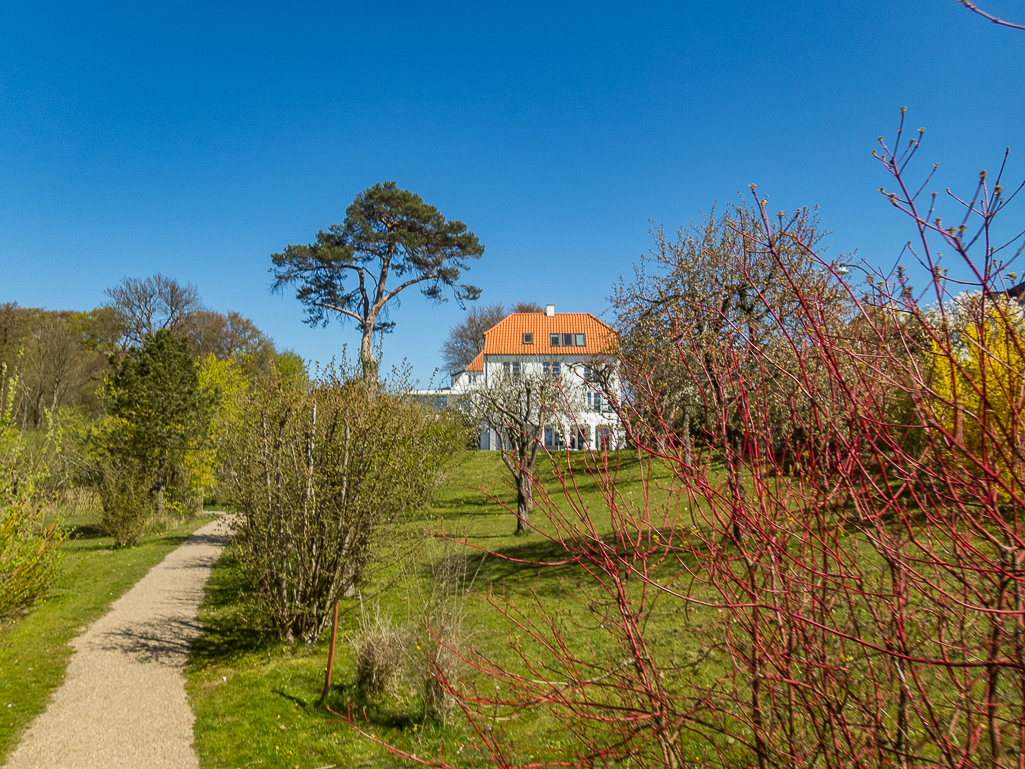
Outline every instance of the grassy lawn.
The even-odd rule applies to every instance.
[[[185,541],[191,532],[210,520],[210,516],[202,516],[161,535],[149,535],[136,548],[117,548],[111,538],[103,536],[98,527],[99,513],[93,512],[69,517],[64,522],[70,536],[63,546],[65,553],[60,575],[47,596],[27,613],[0,627],[0,765],[15,746],[20,735],[34,717],[44,710],[51,694],[62,682],[71,651],[68,643],[107,611],[110,604],[128,590],[169,553]]]
[[[418,630],[409,640],[410,655],[427,639],[422,627],[429,607],[446,609],[446,617],[461,615],[461,641],[515,664],[513,625],[486,602],[487,593],[499,594],[522,611],[535,612],[558,603],[568,623],[588,624],[589,612],[580,605],[572,606],[563,597],[583,576],[574,564],[542,568],[528,562],[564,559],[562,547],[538,533],[515,537],[515,498],[510,475],[495,452],[468,453],[452,468],[431,509],[390,536],[376,570],[361,590],[363,616]],[[195,649],[187,675],[189,692],[196,714],[197,747],[204,768],[256,765],[270,767],[399,766],[405,763],[317,706],[327,654],[326,639],[314,647],[281,644],[259,629],[260,619],[240,596],[245,589],[230,548],[214,570],[200,618],[209,629]],[[446,725],[424,717],[423,683],[409,672],[394,691],[365,700],[357,693],[354,656],[346,642],[360,627],[360,602],[351,601],[341,621],[333,687],[326,704],[336,712],[352,711],[376,737],[425,758],[443,753],[450,762],[473,765],[475,738],[456,717]],[[597,481],[581,470],[585,455],[573,454],[572,476],[565,485],[556,476],[567,477],[567,457],[540,461],[539,476],[546,479],[544,493],[564,516],[585,509],[601,535],[610,534],[610,515]],[[669,475],[663,470],[646,484],[636,453],[624,451],[618,458],[617,503],[627,507],[648,492],[654,506],[666,506]],[[558,727],[539,714],[518,716],[502,728],[536,734]],[[668,611],[648,627],[656,638],[673,639],[680,621]],[[503,560],[453,542],[424,538],[424,531],[440,532],[516,560]],[[531,522],[545,532],[553,528],[539,505]]]

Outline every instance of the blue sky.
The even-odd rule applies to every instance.
[[[359,343],[351,324],[310,329],[296,300],[268,293],[270,254],[343,220],[345,208],[363,188],[392,179],[475,231],[487,250],[467,278],[483,289],[482,301],[554,303],[559,311],[605,312],[612,285],[650,245],[649,219],[672,230],[757,184],[772,210],[818,205],[831,255],[852,252],[878,266],[892,266],[914,229],[876,190],[890,181],[870,154],[880,134],[891,138],[904,105],[912,127],[927,128],[915,178],[941,163],[933,188],[970,192],[980,168],[994,169],[1010,145],[1009,179],[1025,178],[1025,34],[988,23],[951,0],[670,3],[245,3],[170,1],[89,3],[37,1],[0,8],[0,300],[53,309],[88,309],[103,303],[105,287],[156,272],[196,285],[209,308],[244,313],[284,348],[321,362]],[[398,328],[383,341],[385,366],[407,359],[424,384],[441,361],[437,350],[462,311],[407,292],[392,316]],[[979,0],[993,14],[1025,20],[1022,0]],[[1023,202],[1004,216],[1019,225]]]

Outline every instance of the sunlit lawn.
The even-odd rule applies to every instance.
[[[352,712],[367,733],[419,756],[444,754],[449,762],[473,765],[475,737],[459,718],[444,726],[424,717],[422,681],[410,672],[394,692],[363,701],[357,692],[354,656],[346,642],[358,628],[361,609],[364,616],[414,628],[423,644],[424,627],[440,600],[451,614],[464,614],[456,639],[466,648],[473,646],[503,664],[516,665],[516,633],[511,622],[485,600],[488,593],[531,616],[558,611],[578,652],[604,654],[602,647],[615,645],[606,634],[584,632],[593,619],[582,602],[566,599],[588,581],[579,566],[567,559],[564,547],[547,536],[557,533],[544,510],[552,504],[583,537],[587,528],[579,521],[585,511],[598,536],[608,539],[611,531],[608,497],[611,492],[620,508],[641,507],[647,491],[649,509],[666,509],[673,480],[664,467],[642,467],[634,451],[611,456],[613,493],[582,467],[595,459],[580,453],[540,461],[538,476],[547,479],[530,522],[540,531],[515,537],[515,496],[509,473],[495,452],[469,452],[451,469],[429,512],[392,533],[382,549],[383,564],[361,588],[362,601],[344,602],[333,688],[326,704],[337,712]],[[197,744],[203,767],[266,766],[295,767],[406,765],[403,761],[318,707],[327,653],[326,639],[314,647],[279,645],[259,629],[260,619],[239,595],[244,589],[230,550],[215,571],[201,618],[209,628],[193,656],[188,676],[190,693],[197,715]],[[652,618],[647,629],[652,638],[678,645],[681,664],[696,657],[679,634],[682,618],[671,609]],[[502,729],[536,736],[556,726],[538,712],[500,720]],[[438,587],[440,563],[457,564],[459,584]],[[416,655],[417,639],[410,641],[409,654]],[[467,671],[463,682],[474,683],[474,676]],[[425,536],[444,531],[447,539]]]
[[[28,612],[7,621],[0,629],[0,765],[15,746],[20,735],[34,717],[44,710],[50,695],[61,683],[72,650],[68,643],[107,611],[110,604],[130,588],[169,553],[183,543],[194,530],[210,520],[207,515],[188,522],[165,534],[146,536],[138,546],[118,549],[112,538],[104,536],[98,527],[99,512],[92,511],[62,519],[69,533],[60,575],[45,598]]]

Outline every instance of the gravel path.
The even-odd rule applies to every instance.
[[[113,603],[110,611],[71,643],[75,649],[64,680],[46,711],[33,722],[18,748],[10,756],[5,769],[159,769],[198,768],[192,733],[194,717],[185,693],[183,671],[190,643],[201,633],[196,617],[208,576],[227,539],[227,522],[222,517],[196,531],[183,545],[170,554],[127,593]]]

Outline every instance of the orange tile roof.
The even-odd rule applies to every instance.
[[[561,354],[568,355],[597,354],[608,352],[615,338],[613,329],[589,313],[558,313],[550,317],[542,312],[529,313],[513,313],[485,332],[485,344],[483,354],[524,355],[548,355]],[[586,334],[586,346],[551,347],[549,335],[554,333]],[[523,333],[533,333],[533,344],[523,344]]]
[[[481,372],[484,370],[483,359],[484,353],[482,352],[477,354],[473,361],[465,367],[464,371]]]

